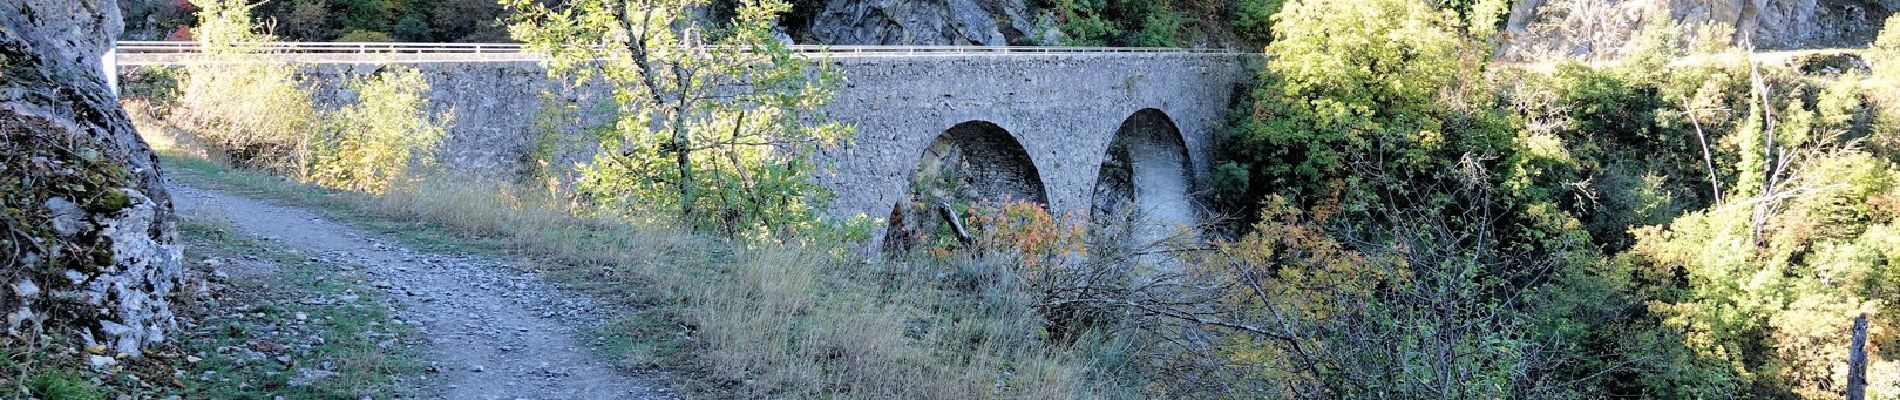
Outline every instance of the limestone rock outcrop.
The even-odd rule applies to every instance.
[[[1051,33],[1038,31],[1034,12],[1021,0],[828,0],[813,20],[810,33],[819,43],[834,45],[965,45],[1000,46],[1033,42]]]
[[[73,339],[88,345],[103,345],[117,353],[137,357],[145,346],[161,341],[176,325],[169,304],[182,276],[176,222],[155,155],[137,134],[105,83],[99,60],[122,28],[115,0],[9,0],[0,3],[0,280],[0,313],[5,313],[7,336],[19,337],[44,333]]]
[[[1872,42],[1888,17],[1900,8],[1899,0],[1523,0],[1514,4],[1502,41],[1501,55],[1508,59],[1524,60],[1566,58],[1601,60],[1619,57],[1643,28],[1663,16],[1673,19],[1689,37],[1683,38],[1691,45],[1713,44],[1735,46],[1750,44],[1757,50],[1779,50],[1838,47],[1862,47]]]

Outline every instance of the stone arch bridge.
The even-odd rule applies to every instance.
[[[1139,214],[1167,223],[1192,224],[1204,215],[1193,199],[1206,188],[1214,140],[1224,126],[1238,86],[1248,78],[1244,62],[1259,55],[1163,49],[981,48],[842,48],[829,48],[820,56],[842,67],[848,81],[825,111],[830,117],[857,127],[854,142],[822,153],[817,161],[829,167],[819,180],[837,193],[830,210],[835,216],[897,217],[895,209],[933,195],[967,198],[1009,198],[1038,201],[1055,211],[1085,211],[1095,216]],[[605,123],[606,118],[588,116],[589,104],[597,104],[607,96],[601,88],[567,88],[548,79],[540,66],[524,54],[492,49],[485,54],[407,54],[348,57],[291,53],[292,61],[304,61],[303,78],[314,81],[318,103],[335,105],[354,96],[338,84],[344,76],[369,73],[389,62],[417,67],[432,84],[428,97],[451,121],[440,159],[454,169],[504,176],[524,169],[531,153],[550,150],[542,124],[580,125]],[[143,79],[140,66],[172,64],[179,60],[149,44],[122,44],[115,58],[126,88]],[[577,138],[553,144],[561,163],[584,161],[593,149],[569,145],[588,142]],[[946,181],[963,184],[955,188],[931,187]]]

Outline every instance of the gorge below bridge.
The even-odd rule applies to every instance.
[[[1206,190],[1215,139],[1224,126],[1238,87],[1250,78],[1244,64],[1261,56],[1220,50],[1078,48],[921,47],[798,47],[803,54],[839,66],[846,80],[823,114],[856,128],[853,140],[817,155],[820,182],[837,193],[828,210],[835,216],[896,217],[937,179],[962,180],[952,197],[1029,200],[1046,204],[1051,211],[1123,216],[1150,231],[1159,226],[1198,224],[1207,215],[1196,199]],[[355,97],[341,82],[395,64],[416,67],[431,85],[426,95],[435,111],[446,116],[448,134],[436,159],[451,170],[498,177],[519,176],[536,157],[551,158],[558,168],[590,160],[596,142],[587,128],[611,125],[611,94],[603,87],[574,87],[548,77],[533,55],[520,52],[518,45],[312,44],[273,45],[336,51],[284,52],[285,61],[298,64],[319,105],[336,106]],[[151,66],[180,64],[188,59],[177,42],[125,42],[106,60],[122,87],[135,89]]]

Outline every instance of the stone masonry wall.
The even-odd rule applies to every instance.
[[[1159,110],[1178,127],[1189,150],[1195,177],[1207,177],[1210,147],[1230,108],[1235,86],[1248,78],[1239,56],[1164,54],[1062,55],[1057,54],[959,58],[937,57],[844,59],[835,61],[845,72],[847,83],[826,111],[829,116],[857,127],[854,143],[822,153],[819,161],[830,167],[820,180],[840,195],[830,206],[834,215],[881,217],[908,194],[908,176],[930,142],[960,122],[987,121],[1007,130],[1022,144],[1037,168],[1054,210],[1087,210],[1099,169],[1118,127],[1144,108]],[[601,87],[567,89],[545,77],[545,71],[533,62],[442,62],[406,64],[421,70],[432,86],[429,95],[438,110],[450,116],[449,133],[437,158],[452,170],[493,177],[519,177],[531,155],[554,143],[555,170],[571,170],[572,164],[590,160],[594,141],[587,128],[611,123],[607,91]],[[323,64],[307,66],[302,73],[317,85],[317,103],[336,106],[355,96],[337,83],[348,76],[374,73],[379,64]],[[573,110],[554,119],[544,112],[550,101]]]

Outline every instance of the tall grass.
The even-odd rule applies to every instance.
[[[699,389],[744,398],[781,397],[919,398],[926,399],[1091,397],[1109,388],[1088,379],[1090,361],[1080,347],[1047,341],[1031,295],[1014,287],[1014,278],[987,279],[975,288],[945,285],[947,275],[1008,272],[980,261],[904,262],[860,258],[854,248],[821,240],[739,241],[697,234],[666,225],[630,224],[621,219],[596,217],[559,197],[505,183],[440,176],[393,187],[381,196],[329,191],[177,157],[167,159],[183,166],[179,179],[187,183],[241,191],[327,209],[343,219],[403,231],[410,239],[437,244],[452,243],[514,254],[558,280],[607,300],[643,306],[635,321],[612,325],[634,343],[624,354],[626,364],[687,370],[710,384]]]

